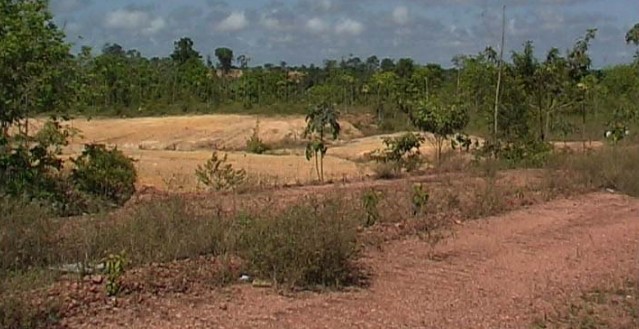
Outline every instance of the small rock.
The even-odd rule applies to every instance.
[[[250,279],[250,276],[246,275],[241,275],[239,280],[243,282],[247,282],[250,281],[251,277]]]
[[[225,304],[221,304],[219,308],[224,311],[228,310],[228,306]]]
[[[98,284],[102,284],[104,280],[103,276],[99,275],[94,275],[96,276],[92,276],[91,279],[92,283],[97,285]]]
[[[261,288],[265,288],[272,287],[272,283],[268,281],[264,280],[254,280],[252,284],[254,286],[252,287]]]

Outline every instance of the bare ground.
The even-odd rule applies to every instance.
[[[322,294],[305,293],[286,297],[270,289],[262,290],[246,286],[236,286],[223,290],[204,290],[183,295],[172,295],[144,300],[136,307],[123,309],[106,308],[93,316],[80,316],[64,320],[71,328],[261,328],[529,328],[533,321],[567,307],[569,301],[598,286],[635,277],[639,272],[639,200],[612,194],[597,193],[535,206],[501,216],[468,223],[458,228],[455,236],[432,248],[428,242],[413,238],[391,242],[378,251],[368,251],[364,262],[374,274],[369,288]]]

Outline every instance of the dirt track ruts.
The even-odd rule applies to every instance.
[[[431,249],[428,243],[414,238],[392,242],[379,251],[369,252],[365,260],[374,273],[371,288],[354,291],[319,294],[304,294],[293,297],[280,296],[269,290],[260,290],[245,286],[232,287],[229,292],[205,292],[196,296],[173,297],[147,301],[137,309],[99,315],[93,319],[68,319],[72,327],[136,328],[529,328],[534,319],[567,307],[567,302],[587,290],[639,275],[639,200],[612,194],[596,193],[575,198],[561,200],[466,224],[458,229],[455,236]],[[428,257],[433,253],[439,257]]]

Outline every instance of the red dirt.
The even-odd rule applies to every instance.
[[[235,286],[222,291],[202,291],[185,295],[172,295],[147,300],[133,308],[100,311],[95,317],[71,318],[64,321],[73,328],[275,328],[528,328],[535,319],[565,308],[568,302],[583,292],[611,282],[624,280],[639,274],[639,200],[617,195],[598,193],[535,206],[500,216],[464,224],[453,237],[432,248],[428,242],[413,238],[391,242],[380,251],[368,251],[365,261],[374,274],[371,286],[366,289],[320,294],[306,293],[287,298],[272,291],[256,289],[249,286]]]

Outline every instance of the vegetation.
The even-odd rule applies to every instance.
[[[425,139],[421,134],[407,133],[397,137],[383,138],[383,142],[386,148],[382,150],[378,150],[372,154],[372,158],[381,165],[376,168],[378,178],[390,178],[399,175],[404,170],[407,172],[415,171],[421,165],[423,161],[419,150]]]
[[[227,48],[216,48],[217,68],[208,55],[205,62],[188,36],[175,42],[173,52],[165,58],[145,58],[137,50],[126,50],[117,44],[106,44],[98,56],[85,46],[79,54],[72,54],[62,32],[54,25],[45,0],[0,1],[0,266],[0,289],[4,292],[0,305],[0,327],[46,327],[57,318],[59,310],[54,304],[42,310],[29,303],[28,295],[21,296],[18,287],[39,288],[26,278],[64,264],[105,265],[107,295],[126,294],[128,268],[207,257],[229,260],[222,276],[224,284],[234,280],[237,269],[231,269],[232,259],[251,276],[290,288],[340,287],[358,282],[362,274],[357,266],[361,248],[376,238],[374,228],[383,222],[397,223],[397,230],[437,237],[436,231],[446,229],[452,218],[463,220],[499,213],[525,203],[525,197],[542,193],[550,195],[605,188],[639,197],[639,150],[632,143],[638,117],[639,73],[635,63],[593,70],[588,52],[597,30],[588,30],[565,55],[553,47],[542,60],[535,58],[533,42],[527,42],[505,62],[490,48],[474,56],[456,56],[450,70],[434,64],[419,65],[410,59],[347,58],[340,61],[327,60],[323,67],[249,66],[250,59]],[[346,195],[306,199],[296,205],[261,203],[255,208],[230,208],[223,196],[204,207],[195,207],[187,197],[173,196],[138,204],[115,214],[95,215],[86,220],[71,219],[66,222],[57,217],[99,212],[109,206],[125,204],[134,193],[137,176],[134,161],[117,149],[91,143],[65,167],[61,151],[77,131],[64,125],[65,113],[129,116],[230,110],[275,113],[304,110],[303,104],[312,104],[306,116],[307,160],[314,159],[318,181],[324,181],[324,161],[330,137],[336,141],[341,131],[340,112],[357,109],[372,112],[379,128],[392,130],[398,122],[420,132],[384,139],[385,148],[372,157],[386,167],[377,173],[384,178],[416,170],[423,160],[419,152],[424,132],[433,133],[440,167],[445,143],[470,151],[472,142],[464,131],[486,137],[489,142],[477,147],[475,164],[487,167],[485,176],[470,181],[410,184],[404,192],[373,190]],[[210,159],[194,171],[199,182],[209,190],[238,192],[248,181],[246,172],[227,163],[227,156],[213,152]],[[516,187],[498,180],[495,167],[535,166],[545,168],[544,186]],[[553,153],[552,139],[582,141],[584,154]],[[260,154],[268,149],[259,136],[259,122],[247,144],[247,151]],[[587,143],[605,135],[613,144],[591,152],[586,149]],[[494,83],[499,71],[503,88],[498,95],[498,117],[494,117]],[[32,131],[32,117],[54,114],[37,132]],[[626,43],[639,44],[637,25],[626,35]],[[11,278],[28,282],[13,286]]]
[[[72,160],[75,167],[72,171],[71,177],[74,182],[82,192],[93,194],[97,197],[110,201],[117,205],[121,205],[129,199],[135,191],[135,183],[137,180],[137,174],[132,159],[126,156],[116,148],[109,150],[103,145],[88,144],[78,158]]]
[[[198,182],[207,188],[219,191],[223,191],[234,190],[241,186],[246,180],[246,171],[242,169],[236,170],[231,164],[227,163],[227,154],[225,154],[221,158],[215,150],[210,159],[203,165],[199,165],[195,172]]]
[[[324,171],[323,160],[328,149],[325,138],[327,134],[331,135],[333,139],[337,139],[341,129],[339,122],[338,123],[339,114],[332,105],[325,102],[322,102],[316,106],[312,107],[309,113],[306,117],[307,126],[304,132],[303,137],[309,139],[306,148],[305,155],[307,160],[315,159],[315,165],[317,176],[320,182],[324,182]]]

